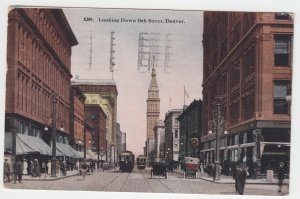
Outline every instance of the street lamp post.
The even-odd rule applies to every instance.
[[[102,168],[102,157],[104,156],[104,152],[103,147],[100,147],[100,159],[101,157],[100,162],[100,168]],[[98,161],[98,165],[99,167],[99,163]]]
[[[218,102],[217,103],[217,118],[209,121],[209,129],[210,129],[208,133],[210,134],[215,133],[216,137],[215,157],[215,180],[218,181],[220,180],[220,147],[219,140],[220,142],[221,131],[225,130],[224,131],[224,134],[227,134],[227,122],[221,114],[221,105],[220,101],[221,97],[217,97]]]
[[[291,94],[291,88],[292,90],[290,83],[287,87],[286,96],[286,100],[288,104],[288,113],[290,116],[291,110],[290,111],[292,97]]]
[[[52,154],[51,173],[51,177],[57,177],[56,174],[56,105],[58,100],[57,99],[57,95],[58,94],[54,93],[52,95]]]

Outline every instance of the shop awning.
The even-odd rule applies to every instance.
[[[89,149],[87,149],[86,152],[86,159],[88,159],[97,160],[98,158],[97,154],[93,152]]]
[[[82,158],[82,156],[74,149],[69,145],[68,144],[60,143],[57,142],[56,145],[57,149],[63,154],[65,155],[63,156],[66,156],[74,158]]]
[[[51,156],[52,154],[52,150],[41,138],[17,133],[16,140],[16,151],[17,155],[33,153],[39,153],[42,155],[47,155]],[[56,151],[56,155],[58,156],[62,155],[57,149]]]

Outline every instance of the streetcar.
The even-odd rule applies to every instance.
[[[133,170],[134,166],[135,157],[133,153],[130,151],[126,151],[128,150],[121,152],[121,154],[119,156],[119,167],[121,171],[131,172]]]
[[[146,157],[142,155],[139,155],[137,158],[137,168],[140,169],[145,169],[146,165]]]

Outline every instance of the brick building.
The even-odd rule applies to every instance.
[[[75,149],[78,151],[83,151],[84,143],[84,103],[86,98],[80,88],[72,85],[71,88],[70,93],[71,91],[70,98],[70,103],[71,107],[70,116],[71,120],[70,121],[70,145]]]
[[[292,52],[293,30],[293,16],[288,13],[261,13],[239,12],[204,12],[204,23],[203,44],[204,50],[203,75],[203,135],[201,140],[204,145],[202,154],[206,162],[212,162],[214,158],[215,144],[214,135],[208,135],[208,122],[216,118],[215,111],[216,97],[221,95],[221,115],[228,121],[228,136],[222,133],[220,141],[220,159],[224,171],[229,171],[233,163],[240,160],[247,164],[252,175],[271,169],[275,169],[281,161],[289,165],[290,125],[289,105],[285,98],[290,92],[292,77]]]
[[[87,144],[87,148],[91,148],[93,153],[96,154],[98,163],[100,160],[100,150],[102,149],[107,152],[107,142],[105,138],[106,136],[106,121],[107,117],[106,115],[99,104],[85,104],[85,111],[86,131],[86,143],[90,143],[88,144],[90,145]],[[107,160],[106,155],[105,155],[103,160]],[[88,133],[88,129],[90,129],[90,133]]]
[[[117,96],[118,94],[115,82],[111,80],[87,79],[75,79],[72,85],[77,86],[81,89],[84,94],[86,98],[85,104],[98,105],[100,106],[106,116],[106,121],[105,132],[105,137],[99,139],[103,140],[100,144],[103,147],[102,143],[105,142],[107,143],[105,154],[107,155],[107,160],[113,162],[117,161],[116,139],[117,125]]]
[[[58,9],[17,8],[16,8],[9,12],[8,22],[7,65],[6,88],[5,127],[5,132],[14,132],[31,136],[35,136],[43,139],[49,146],[51,142],[52,122],[52,107],[53,97],[56,96],[56,118],[57,138],[58,142],[68,142],[70,131],[70,79],[72,76],[70,72],[71,66],[71,47],[78,44],[78,43],[72,31],[62,10]],[[16,155],[15,146],[11,149]]]

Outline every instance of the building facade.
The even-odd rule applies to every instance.
[[[155,124],[159,121],[160,109],[160,105],[159,90],[156,78],[156,72],[154,67],[153,66],[151,76],[151,80],[148,91],[147,106],[147,111],[146,115],[147,123],[147,134],[146,155],[149,159],[151,157],[153,158],[155,156],[154,151],[154,133],[153,128],[154,130]]]
[[[209,128],[208,122],[215,119],[216,96],[221,97],[221,115],[228,121],[228,135],[221,134],[220,145],[220,157],[221,163],[226,170],[235,162],[242,160],[250,169],[250,174],[263,173],[268,169],[275,169],[281,161],[289,165],[290,127],[289,105],[285,98],[290,92],[292,77],[292,56],[293,34],[293,15],[286,13],[215,12],[204,12],[204,21],[203,46],[204,47],[203,90],[203,135],[201,139],[204,145],[202,152],[207,162],[214,161],[215,146],[214,135],[208,135]]]
[[[123,151],[127,150],[126,143],[126,133],[124,132],[122,132],[121,145],[121,151]]]
[[[122,133],[121,128],[119,123],[117,123],[117,127],[116,142],[116,147],[117,153],[116,151],[117,157],[119,157],[119,155],[122,151]]]
[[[72,76],[70,72],[71,68],[71,47],[78,44],[78,43],[72,31],[62,10],[58,9],[17,8],[16,8],[9,12],[8,19],[7,67],[6,84],[5,127],[5,132],[12,132],[42,138],[50,147],[51,143],[51,135],[53,124],[57,131],[57,141],[66,143],[67,144],[70,138],[70,79]],[[16,155],[15,146],[11,150]],[[53,115],[54,108],[57,115]]]
[[[77,151],[83,151],[84,143],[84,103],[86,98],[85,97],[83,93],[80,89],[80,88],[75,86],[71,86],[70,93],[70,107],[71,105],[70,112],[70,145]]]
[[[83,79],[76,79],[73,81],[73,85],[77,85],[83,92],[86,98],[85,104],[98,104],[106,115],[106,134],[104,139],[107,144],[106,149],[107,160],[111,162],[117,162],[116,147],[116,143],[117,121],[117,99],[118,91],[117,93],[116,83],[112,80],[105,80],[89,79],[91,80]]]
[[[157,122],[156,123],[154,129],[154,133],[155,151],[155,158],[165,158],[165,123],[161,120]]]
[[[182,113],[178,116],[178,120],[180,124],[180,136],[179,140],[180,144],[179,151],[179,160],[183,160],[184,157],[195,157],[200,158],[200,140],[202,133],[202,100],[198,99],[200,100],[195,100],[188,106],[183,109]]]
[[[180,109],[174,109],[166,113],[165,120],[165,144],[167,156],[167,158],[169,161],[173,161],[178,162],[179,160],[179,148],[180,142],[179,144],[180,136],[180,128],[179,124],[178,117],[182,112],[182,110]]]
[[[86,143],[90,143],[92,151],[97,157],[97,159],[98,163],[101,159],[103,160],[107,160],[107,156],[103,154],[101,154],[101,150],[107,151],[107,145],[105,137],[106,135],[106,115],[99,104],[85,104],[85,123]],[[88,138],[88,130],[91,129],[91,138]],[[99,157],[102,156],[104,157]]]

